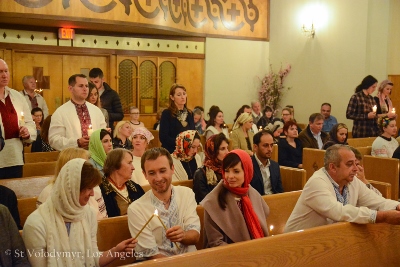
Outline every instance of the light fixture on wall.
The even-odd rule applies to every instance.
[[[302,28],[301,28],[304,34],[305,35],[309,38],[314,38],[315,34],[314,22],[313,24],[312,22],[310,27],[307,27],[304,23],[302,26]]]

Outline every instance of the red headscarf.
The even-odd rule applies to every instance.
[[[214,171],[219,173],[222,174],[222,161],[221,161],[217,158],[218,154],[218,149],[217,147],[217,152],[215,155],[215,139],[217,135],[213,135],[207,139],[204,152],[205,153],[204,166],[208,167]]]
[[[255,239],[264,237],[264,233],[260,225],[259,220],[253,209],[253,207],[250,198],[248,197],[248,193],[249,185],[253,177],[253,166],[252,161],[248,153],[240,149],[236,149],[229,152],[229,154],[233,153],[239,156],[241,161],[244,172],[244,182],[241,188],[234,188],[230,187],[225,176],[225,171],[222,169],[222,173],[224,181],[224,185],[228,190],[234,194],[241,196],[243,213],[247,226],[252,237]]]

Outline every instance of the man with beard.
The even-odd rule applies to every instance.
[[[283,188],[280,173],[280,168],[278,163],[270,159],[271,158],[274,142],[273,136],[271,132],[263,130],[254,135],[253,140],[253,147],[254,155],[250,158],[252,158],[253,166],[254,171],[253,178],[250,184],[254,188],[262,195],[274,194],[283,192]]]
[[[146,151],[141,158],[141,165],[143,172],[151,187],[142,197],[131,204],[128,209],[128,223],[131,236],[135,237],[153,214],[157,211],[158,214],[153,217],[137,238],[138,242],[135,250],[136,254],[143,255],[144,259],[137,258],[137,260],[152,259],[171,256],[197,250],[194,245],[198,242],[200,235],[200,221],[196,211],[197,205],[193,191],[189,187],[171,185],[172,177],[174,170],[173,162],[171,156],[167,150],[163,148],[157,147]]]

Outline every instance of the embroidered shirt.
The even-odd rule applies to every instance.
[[[90,115],[88,109],[86,105],[86,101],[84,104],[79,104],[75,103],[71,98],[71,102],[74,104],[79,120],[80,120],[81,130],[82,136],[88,136],[88,130],[90,125],[92,124],[91,121]]]

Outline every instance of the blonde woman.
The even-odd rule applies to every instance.
[[[121,121],[119,122],[118,122],[114,130],[113,135],[114,136],[113,141],[113,148],[123,148],[129,150],[133,149],[132,148],[132,144],[130,140],[128,139],[131,137],[132,131],[131,123],[128,121]]]
[[[237,119],[233,127],[230,137],[232,141],[233,147],[233,149],[241,149],[245,151],[251,156],[253,155],[253,139],[254,133],[251,131],[253,123],[253,119],[252,114],[246,113],[242,113]]]
[[[391,112],[393,107],[392,102],[390,98],[390,95],[393,87],[393,83],[389,80],[385,80],[380,83],[378,90],[377,96],[373,97],[376,103],[377,109],[376,113],[378,117],[382,117],[387,116],[390,118],[394,118],[396,115],[396,113]]]

